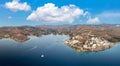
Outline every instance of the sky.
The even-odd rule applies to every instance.
[[[120,24],[120,0],[0,0],[0,26],[13,26],[30,25],[64,25],[68,24],[72,25],[77,24]]]

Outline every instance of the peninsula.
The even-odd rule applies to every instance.
[[[32,35],[35,36],[40,36],[50,34],[60,34],[69,35],[69,37],[66,41],[65,39],[65,44],[74,49],[81,52],[82,52],[99,51],[107,49],[113,47],[115,43],[120,41],[120,27],[119,27],[115,25],[60,25],[62,26],[56,25],[58,26],[52,25],[54,26],[49,26],[42,25],[40,26],[12,26],[0,27],[0,36],[1,40],[3,38],[10,38],[14,40],[19,42],[23,42],[28,40],[31,38],[27,37]]]

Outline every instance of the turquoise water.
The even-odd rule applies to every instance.
[[[120,66],[120,44],[118,43],[113,47],[104,51],[92,52],[78,52],[64,44],[64,41],[69,37],[65,35],[55,35],[49,34],[51,35],[44,35],[40,37],[30,36],[30,40],[20,43],[21,42],[17,42],[11,39],[1,39],[0,42],[0,66]]]

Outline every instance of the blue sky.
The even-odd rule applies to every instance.
[[[26,25],[43,25],[51,24],[49,25],[60,24],[100,24],[104,23],[111,24],[120,24],[120,0],[0,0],[0,26],[9,26]],[[67,8],[67,12],[64,11],[66,11],[65,9]],[[16,4],[16,5],[14,4],[15,2]],[[49,9],[51,10],[46,10]]]

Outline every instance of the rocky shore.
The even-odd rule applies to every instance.
[[[97,51],[99,51],[103,50],[108,49],[114,46],[114,43],[108,41],[103,38],[98,37],[94,35],[88,35],[84,36],[76,35],[78,36],[71,37],[65,41],[65,45],[66,44],[72,48],[78,51],[83,52]]]
[[[67,25],[63,26],[15,26],[17,27],[12,26],[4,27],[0,27],[0,39],[5,38],[10,38],[18,42],[24,42],[30,39],[29,38],[28,36],[38,36],[38,37],[43,35],[52,34],[56,35],[57,34],[62,35],[62,34],[66,35],[70,35],[69,36],[68,40],[65,41],[65,45],[66,44],[74,49],[78,51],[85,52],[94,51],[98,51],[107,49],[113,47],[115,42],[120,42],[120,29],[119,27],[115,27],[113,24],[113,26],[109,25],[100,25],[94,26],[96,25],[91,26],[83,25],[78,25],[68,26],[70,25],[66,26]]]

